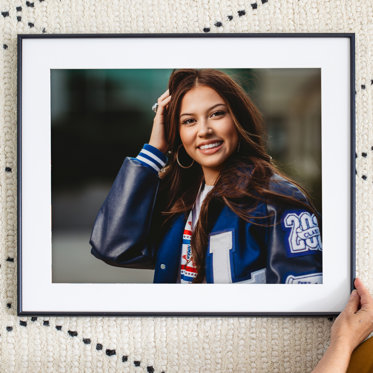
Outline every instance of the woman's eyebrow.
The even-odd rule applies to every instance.
[[[207,112],[210,111],[219,106],[227,106],[223,103],[219,103],[214,105],[208,109],[207,108]],[[189,115],[193,115],[193,113],[183,113],[180,115],[180,119],[182,116]]]

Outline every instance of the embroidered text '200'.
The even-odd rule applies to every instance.
[[[284,221],[284,226],[291,229],[290,234],[288,239],[290,251],[292,254],[303,253],[311,250],[314,251],[318,250],[322,250],[320,231],[318,224],[317,219],[315,215],[308,212],[302,212],[301,214],[289,213],[285,216]]]

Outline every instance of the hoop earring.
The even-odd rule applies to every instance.
[[[192,160],[192,163],[190,165],[186,166],[185,166],[180,163],[179,156],[179,151],[182,145],[183,144],[180,144],[176,152],[176,160],[179,166],[184,169],[187,169],[193,166],[194,162],[194,160]]]

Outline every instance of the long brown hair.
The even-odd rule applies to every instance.
[[[273,164],[265,149],[263,123],[262,116],[256,107],[240,86],[226,74],[218,70],[208,69],[181,69],[173,71],[169,80],[169,90],[172,97],[165,115],[165,129],[166,139],[169,146],[169,162],[161,177],[160,197],[162,214],[164,218],[164,230],[179,213],[188,214],[193,207],[201,184],[203,180],[203,173],[199,164],[195,162],[192,167],[186,169],[182,168],[177,164],[176,153],[181,143],[179,132],[179,119],[181,103],[184,96],[188,91],[197,86],[207,86],[215,90],[224,100],[231,115],[239,136],[239,151],[232,154],[222,165],[219,176],[212,191],[207,195],[201,207],[199,218],[193,233],[191,243],[193,260],[196,265],[198,274],[193,282],[198,283],[203,281],[205,274],[205,260],[208,243],[208,235],[218,211],[225,205],[241,218],[254,224],[262,224],[252,213],[258,203],[271,201],[281,206],[285,205],[306,208],[316,212],[312,205],[290,196],[280,194],[270,190],[269,183],[272,176],[280,173]]]

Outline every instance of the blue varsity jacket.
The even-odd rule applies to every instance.
[[[320,232],[316,216],[309,211],[302,209],[281,209],[269,203],[259,203],[252,215],[266,217],[265,224],[258,225],[243,220],[226,206],[222,208],[210,232],[205,263],[206,283],[278,283],[299,284],[322,283],[322,248]],[[160,181],[157,171],[164,165],[167,159],[160,151],[146,144],[137,158],[126,158],[96,218],[90,241],[92,254],[112,265],[135,268],[155,268],[154,283],[176,283],[179,271],[182,241],[186,218],[183,213],[175,219],[166,233],[157,242],[153,241],[150,234],[152,226],[158,217],[154,215],[154,208]],[[278,175],[273,175],[270,186],[273,191],[307,201],[297,187]]]

